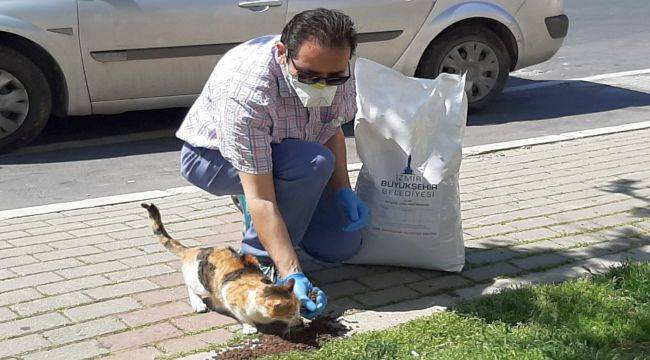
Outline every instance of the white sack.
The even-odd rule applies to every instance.
[[[466,122],[467,100],[464,89],[465,77],[443,73],[435,80],[409,78],[398,72],[372,61],[360,58],[356,62],[355,72],[358,110],[355,123],[355,134],[357,151],[363,164],[356,185],[357,194],[369,205],[371,213],[370,223],[363,233],[363,244],[359,254],[348,263],[392,265],[460,272],[464,264],[464,247],[461,222],[458,177],[462,154],[462,139]]]

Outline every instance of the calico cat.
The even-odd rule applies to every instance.
[[[230,247],[223,249],[213,248],[188,248],[169,236],[162,223],[159,210],[155,205],[144,203],[140,205],[148,211],[153,231],[161,243],[171,252],[181,258],[183,278],[187,287],[191,306],[197,312],[204,312],[209,309],[203,299],[207,299],[215,310],[228,313],[241,322],[245,333],[254,333],[257,326],[280,322],[286,325],[286,330],[301,323],[300,316],[300,303],[293,292],[294,280],[289,280],[285,285],[275,285],[259,270],[259,263],[255,257],[247,254],[241,255]]]

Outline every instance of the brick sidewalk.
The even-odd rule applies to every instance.
[[[635,131],[464,158],[461,174],[462,203],[467,256],[466,270],[458,274],[375,266],[332,266],[305,259],[303,265],[313,279],[328,292],[333,312],[342,313],[356,331],[381,328],[432,312],[463,299],[468,299],[512,285],[559,281],[606,268],[628,258],[646,262],[650,257],[650,160],[650,130]],[[231,319],[215,313],[192,314],[179,271],[179,262],[152,238],[144,210],[136,202],[11,219],[0,221],[0,358],[49,359],[78,359],[108,355],[113,359],[143,359],[158,356],[172,358],[214,347],[232,339],[236,327]],[[242,218],[228,200],[197,192],[153,200],[160,208],[170,233],[188,245],[238,246]],[[187,359],[203,359],[205,354],[191,355]]]

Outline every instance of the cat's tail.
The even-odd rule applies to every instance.
[[[174,239],[168,234],[163,225],[161,219],[160,213],[158,209],[154,204],[150,204],[142,203],[141,206],[147,210],[151,221],[151,225],[154,235],[156,235],[159,241],[171,252],[176,255],[181,255],[187,248],[178,241]]]

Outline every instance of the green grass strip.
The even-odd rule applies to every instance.
[[[543,285],[511,290],[458,305],[452,310],[415,320],[393,329],[366,333],[330,342],[317,351],[288,353],[270,358],[303,360],[308,359],[356,359],[360,360],[397,359],[576,359],[650,359],[650,263],[626,264],[622,267],[611,270],[608,274],[585,278],[554,285]]]

